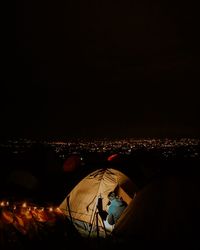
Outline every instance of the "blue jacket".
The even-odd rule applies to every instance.
[[[127,204],[122,200],[118,198],[116,198],[112,200],[108,210],[108,213],[107,220],[110,225],[114,225],[117,221],[126,207],[127,207]]]

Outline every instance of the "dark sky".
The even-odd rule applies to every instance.
[[[164,136],[185,136],[198,137],[200,133],[199,110],[200,106],[199,89],[199,37],[198,8],[190,1],[185,2],[176,0],[162,1],[128,1],[92,0],[76,1],[18,0],[14,11],[10,11],[10,5],[6,7],[3,32],[2,62],[1,107],[1,136],[21,136],[37,138],[41,136],[68,137],[101,137],[108,136],[112,137],[127,136],[135,137]]]

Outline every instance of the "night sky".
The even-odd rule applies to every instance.
[[[200,137],[200,125],[199,112],[200,108],[199,87],[200,82],[199,71],[199,37],[198,8],[190,1],[185,2],[176,0],[162,1],[128,1],[92,0],[76,1],[18,0],[16,4],[16,8],[11,12],[10,2],[5,9],[5,15],[2,36],[3,43],[1,60],[2,64],[0,102],[1,124],[0,135],[6,137],[14,136],[35,138],[42,137],[53,137],[57,138],[74,137],[173,137],[179,136]]]

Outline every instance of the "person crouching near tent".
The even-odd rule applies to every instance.
[[[108,210],[108,214],[106,220],[109,224],[109,225],[113,226],[115,225],[117,221],[120,217],[122,213],[125,209],[127,207],[127,203],[121,198],[120,198],[116,195],[114,191],[111,191],[108,195],[109,202],[108,205],[109,205]]]

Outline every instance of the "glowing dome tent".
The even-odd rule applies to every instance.
[[[103,221],[99,216],[95,218],[97,214],[97,205],[99,205],[99,201],[101,202],[101,206],[103,211],[107,210],[108,199],[107,197],[108,193],[114,190],[123,200],[129,204],[133,198],[137,190],[137,186],[132,182],[130,178],[123,173],[118,170],[110,168],[104,169],[99,169],[91,173],[81,180],[72,190],[66,197],[59,207],[67,216],[71,218],[75,226],[83,236],[88,235],[92,232],[92,235],[98,235],[100,232],[100,236],[106,236],[105,227]]]
[[[0,249],[24,249],[29,248],[38,243],[37,248],[43,243],[47,246],[52,246],[53,243],[57,245],[58,239],[62,240],[66,243],[79,239],[80,239],[78,232],[75,228],[58,207],[48,206],[42,207],[35,204],[29,204],[25,202],[11,202],[3,200],[4,201],[0,201]]]
[[[26,170],[21,169],[17,169],[12,171],[11,172],[8,176],[6,180],[6,182],[8,186],[11,185],[16,188],[20,188],[20,187],[24,189],[25,190],[34,190],[38,189],[39,185],[39,181],[38,180],[33,174]]]
[[[79,155],[73,155],[69,156],[64,162],[63,167],[64,172],[73,172],[77,170],[82,164],[81,159]]]
[[[113,161],[117,159],[118,157],[119,159],[119,154],[114,154],[110,155],[107,159],[109,161]]]

